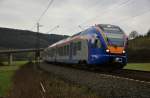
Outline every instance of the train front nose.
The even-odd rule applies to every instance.
[[[108,54],[107,59],[106,63],[107,61],[111,64],[112,63],[113,64],[114,63],[118,63],[122,64],[126,63],[127,59],[126,60],[126,56],[121,56],[113,55],[109,55]]]
[[[118,55],[123,54],[125,53],[124,47],[111,46],[108,46],[107,50],[106,48],[106,53],[115,54],[120,54]]]
[[[106,50],[106,55],[105,59],[106,57],[105,61],[106,63],[111,64],[117,64],[126,65],[127,63],[126,50],[125,52],[124,47],[120,47],[108,46],[108,48]]]

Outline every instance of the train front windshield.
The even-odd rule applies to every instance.
[[[105,33],[107,37],[108,44],[112,46],[118,46],[123,47],[124,45],[125,40],[124,36],[124,32],[118,27],[114,26],[115,27],[111,26],[106,26],[102,27],[102,28]]]

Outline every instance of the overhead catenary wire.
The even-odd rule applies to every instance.
[[[130,2],[132,0],[127,0],[125,1],[123,0],[123,2],[120,2],[116,4],[114,4],[114,6],[109,8],[100,14],[104,14],[103,15],[107,13],[108,13],[115,8],[123,7],[124,6]],[[98,17],[100,15],[98,15],[96,16],[91,19],[89,19],[83,22],[79,25],[76,26],[82,30],[86,29],[82,26],[82,25]],[[72,27],[71,30],[73,29],[74,31],[75,27]],[[91,26],[87,26],[85,27],[89,27]]]
[[[114,23],[112,24],[117,23],[121,21],[125,21],[128,20],[138,17],[142,16],[150,12],[150,9],[147,9],[149,10],[142,12],[144,13],[139,13],[130,17],[128,17],[115,21],[111,23]],[[131,0],[126,1],[129,2]],[[132,20],[132,21],[133,21],[134,20]],[[82,26],[82,28],[83,28],[83,27]]]
[[[46,31],[47,34],[59,28],[61,26],[58,25],[54,27],[47,32]]]
[[[48,5],[44,11],[41,15],[32,29],[33,29],[38,22],[40,22],[40,21],[46,13],[49,8],[52,4],[54,0],[50,0]],[[119,7],[129,2],[131,0],[128,0],[124,1],[117,5],[118,4],[114,4],[118,7],[119,5]],[[92,19],[88,20],[85,22],[83,23],[87,23],[86,22],[91,20]],[[78,25],[78,27],[83,27],[80,25]],[[112,8],[114,7],[110,8],[110,10],[114,9]],[[93,18],[96,18],[100,15],[97,16]],[[108,12],[110,11],[106,11],[104,13]]]
[[[31,29],[32,30],[37,26],[37,22],[38,24],[42,19],[43,17],[46,13],[52,4],[54,0],[50,0],[47,7],[46,8],[43,12],[39,17],[36,22]]]
[[[133,26],[132,24],[130,26],[129,25],[126,25],[126,23],[123,23],[124,21],[131,20],[130,22],[132,22],[134,18],[136,18],[136,17],[140,17],[148,13],[150,13],[150,9],[148,9],[148,10],[142,13],[137,14],[130,17],[125,18],[117,21],[113,22],[114,25],[115,23],[123,23],[123,24],[120,24],[120,25],[126,25],[127,27],[131,28],[131,26]],[[143,25],[139,24],[138,25],[141,25],[141,26],[139,26],[139,28]],[[123,22],[120,22],[120,21],[123,21]],[[131,19],[132,19],[132,20]]]
[[[106,10],[100,14],[104,14],[103,15],[109,12],[115,8],[121,7],[129,3],[131,0],[126,0],[126,1],[119,3],[121,4],[115,4],[117,5],[109,8],[107,9],[109,10]],[[77,26],[82,26],[82,25],[95,19],[100,15],[98,15],[94,17],[85,21],[79,25]]]
[[[137,14],[130,17],[125,18],[114,22],[112,23],[117,23],[117,22],[129,20],[134,18],[142,16],[150,12],[150,9],[148,9],[148,10],[142,13]]]
[[[40,22],[40,21],[46,13],[52,4],[54,0],[50,0],[48,6],[46,8],[37,21],[37,23]]]
[[[34,26],[36,25],[37,27],[37,31],[36,35],[37,37],[35,43],[36,41],[35,46],[36,49],[37,47],[37,51],[35,55],[35,60],[38,66],[40,63],[40,32],[39,34],[40,27],[43,25],[40,25],[39,21],[40,23],[40,21],[46,13],[53,2],[53,0],[50,0],[48,4],[48,5],[44,11],[40,16],[36,22],[36,24]],[[36,64],[35,67],[36,69]],[[43,86],[43,85],[42,84],[42,86]]]

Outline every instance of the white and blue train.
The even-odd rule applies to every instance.
[[[117,26],[108,24],[98,24],[74,35],[68,38],[55,43],[46,48],[43,53],[43,60],[49,62],[53,62],[71,64],[79,64],[96,65],[100,66],[104,65],[107,66],[120,68],[124,67],[127,63],[126,48],[127,38],[125,34],[121,28]]]

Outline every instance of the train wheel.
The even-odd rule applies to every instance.
[[[123,69],[124,65],[122,64],[115,64],[113,70],[118,70]]]
[[[88,68],[87,62],[84,60],[80,60],[79,63],[80,66],[84,68]]]

